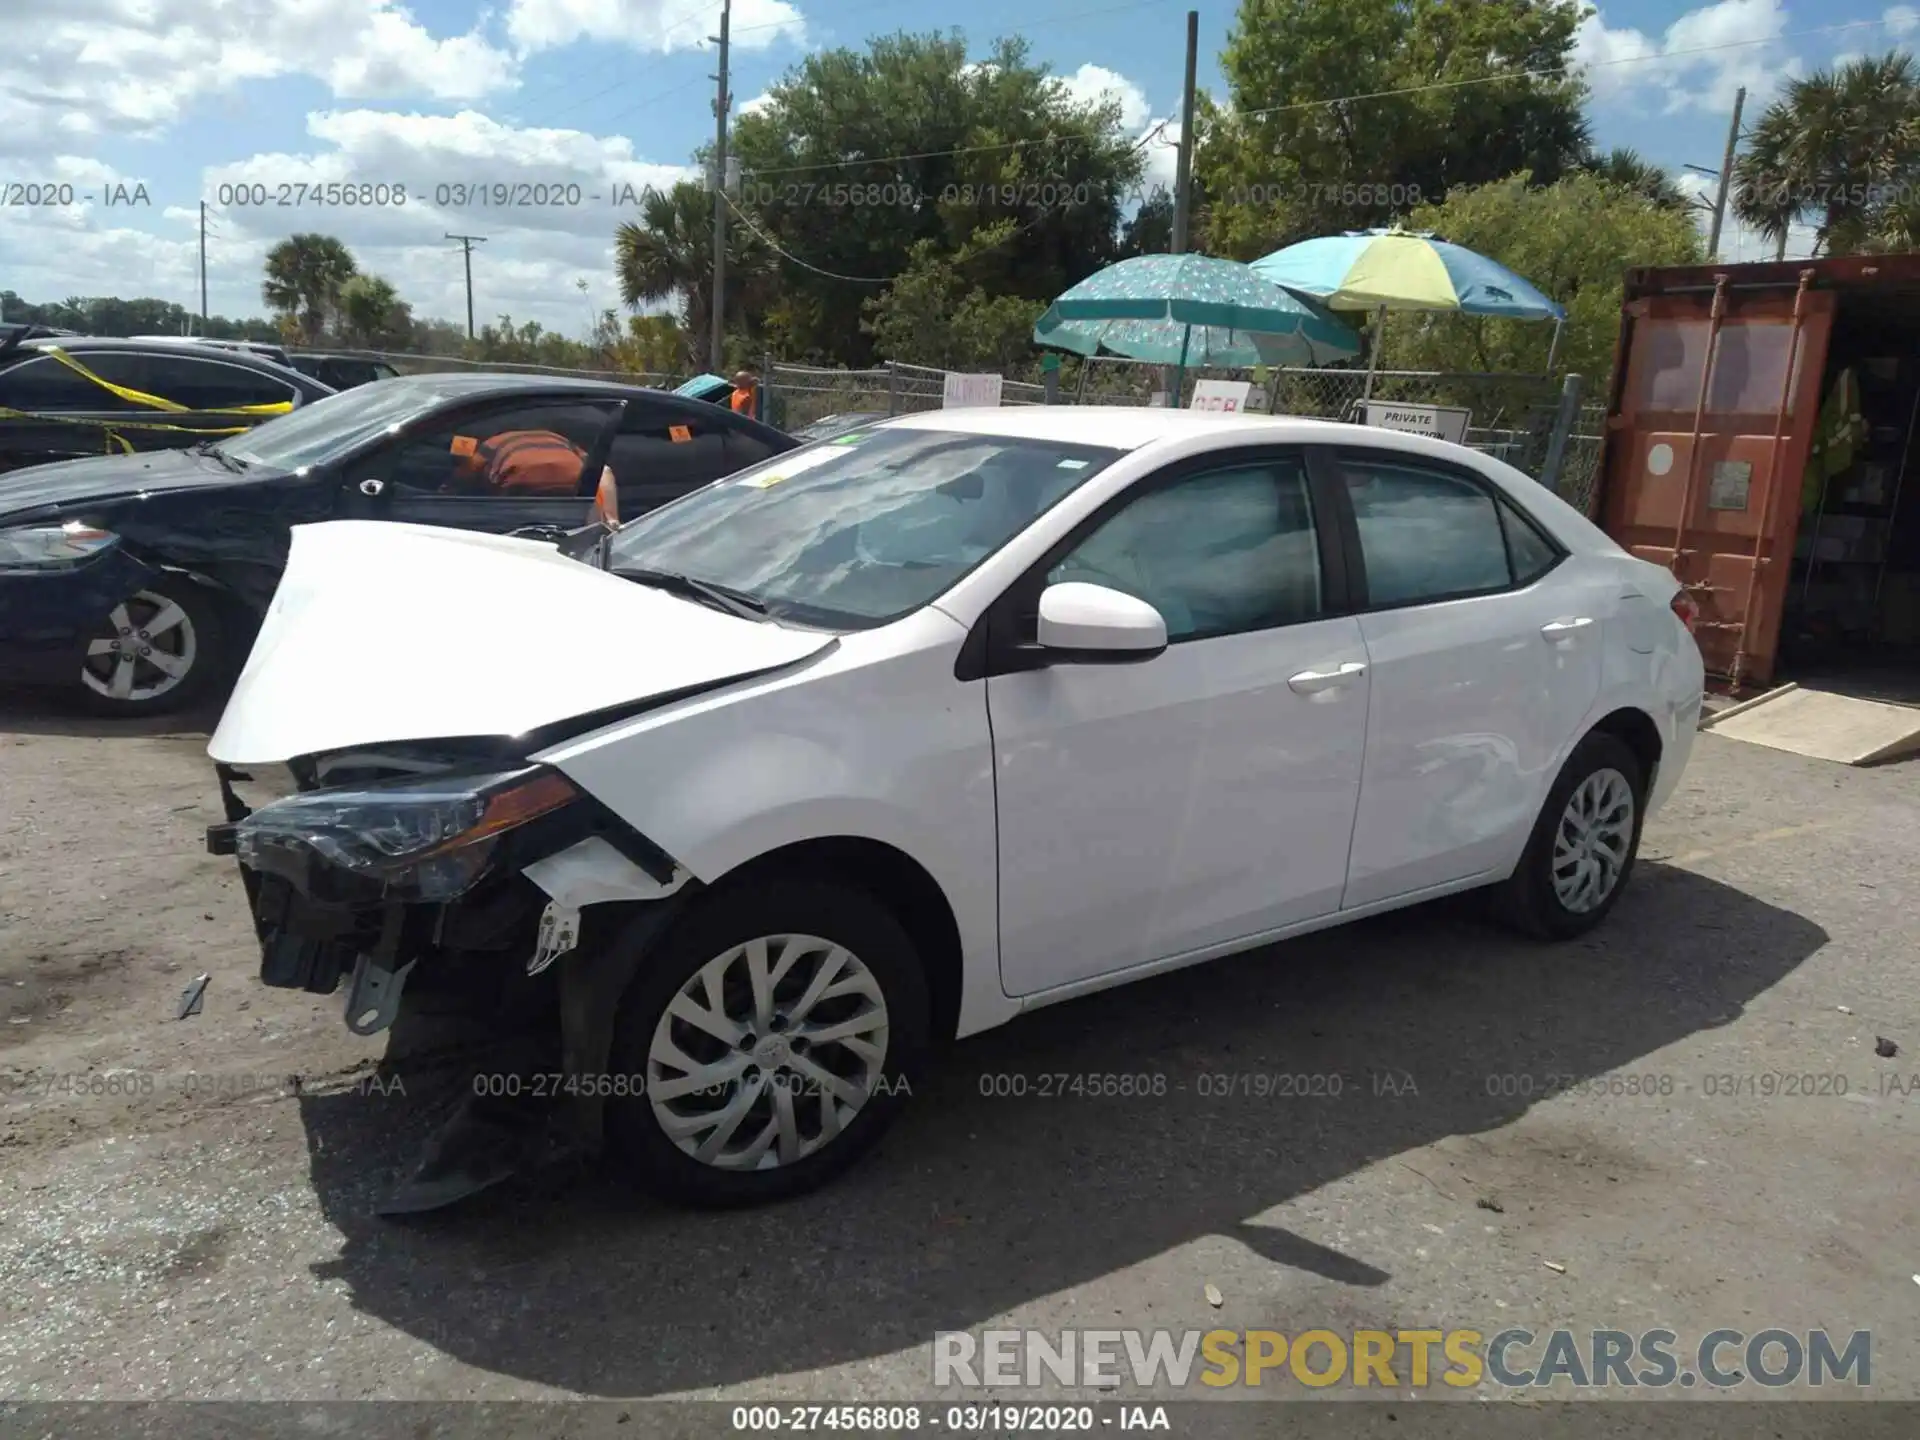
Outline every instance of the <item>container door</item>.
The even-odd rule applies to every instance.
[[[1713,331],[1711,294],[1655,297],[1630,303],[1622,343],[1629,348],[1617,413],[1609,418],[1601,524],[1610,536],[1636,556],[1672,569],[1702,607],[1697,637],[1709,673],[1750,685],[1764,684],[1772,674],[1799,515],[1801,482],[1817,417],[1835,298],[1832,292],[1807,292],[1797,328],[1791,288],[1757,292],[1728,291],[1717,337]]]

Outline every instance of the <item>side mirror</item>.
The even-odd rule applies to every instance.
[[[1081,582],[1063,582],[1049,586],[1040,597],[1037,634],[1038,645],[1061,658],[1091,662],[1120,663],[1150,659],[1167,649],[1168,637],[1164,618],[1152,605],[1112,588]]]

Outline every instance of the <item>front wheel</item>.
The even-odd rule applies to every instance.
[[[146,587],[115,606],[88,637],[80,659],[81,700],[91,711],[111,717],[170,713],[190,707],[204,699],[223,671],[227,657],[227,625],[215,595],[190,580],[169,574],[156,577]]]
[[[706,1206],[730,1206],[778,1199],[813,1189],[846,1168],[878,1139],[924,1074],[929,1054],[929,1007],[922,965],[909,936],[886,906],[857,888],[830,881],[794,879],[714,892],[669,933],[620,1001],[611,1070],[628,1081],[607,1108],[608,1135],[616,1154],[643,1187],[671,1201]]]
[[[1644,812],[1645,781],[1637,755],[1618,737],[1603,732],[1589,735],[1577,745],[1555,781],[1514,874],[1495,895],[1498,915],[1516,928],[1542,939],[1570,939],[1596,927],[1613,906],[1630,875],[1637,853]]]

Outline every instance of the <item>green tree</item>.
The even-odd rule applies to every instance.
[[[1122,224],[1116,258],[1130,258],[1138,255],[1167,253],[1171,252],[1175,207],[1172,192],[1163,186],[1157,186],[1141,202],[1135,213]]]
[[[357,272],[357,264],[345,244],[333,236],[302,232],[275,244],[266,255],[262,299],[280,315],[297,318],[300,336],[309,343],[317,343],[338,306],[342,288]]]
[[[996,260],[973,250],[975,281],[990,292],[1043,301],[1115,258],[1120,207],[1131,195],[1143,168],[1139,147],[1120,130],[1118,101],[1080,104],[1019,39],[1002,39],[972,64],[962,35],[897,35],[874,39],[864,52],[840,49],[812,54],[771,88],[767,106],[738,120],[733,146],[742,166],[741,207],[782,251],[779,289],[753,317],[775,351],[796,359],[864,365],[880,339],[862,323],[876,282],[902,273],[928,256],[957,255],[984,229],[999,236]]]
[[[631,309],[678,299],[680,328],[693,344],[692,362],[710,370],[726,359],[709,355],[711,340],[713,245],[713,195],[709,188],[683,180],[665,191],[650,187],[640,197],[640,220],[621,224],[615,234],[615,276],[622,302]],[[728,227],[726,315],[729,326],[744,324],[750,309],[765,301],[765,286],[772,272],[771,257],[752,231],[736,223]]]
[[[338,304],[342,331],[354,343],[373,349],[402,343],[412,330],[411,307],[399,298],[392,284],[382,277],[361,273],[350,277],[339,289]]]
[[[1546,184],[1575,168],[1591,146],[1582,107],[1586,89],[1572,65],[1575,34],[1587,8],[1575,0],[1243,0],[1221,59],[1231,107],[1204,106],[1195,171],[1209,200],[1204,218],[1206,249],[1246,260],[1307,237],[1387,224],[1417,205],[1437,203],[1457,187],[1473,187],[1525,169]]]
[[[977,276],[998,270],[996,251],[1005,244],[1016,222],[1008,218],[978,231],[956,255],[943,255],[932,240],[917,243],[907,266],[882,295],[867,300],[863,326],[880,358],[947,369],[1009,372],[1020,369],[1033,357],[1032,332],[1046,302],[991,291]]]
[[[1597,177],[1641,194],[1658,208],[1680,212],[1693,210],[1697,202],[1676,181],[1670,172],[1643,157],[1631,148],[1617,147],[1605,153],[1592,153],[1583,160],[1580,168]]]
[[[1555,367],[1579,373],[1594,387],[1609,377],[1620,323],[1624,270],[1635,266],[1701,263],[1703,242],[1691,214],[1652,203],[1641,191],[1578,172],[1540,188],[1523,172],[1500,181],[1452,191],[1443,205],[1422,207],[1411,216],[1412,225],[1468,247],[1510,267],[1567,309]],[[1459,315],[1389,315],[1384,350],[1390,367],[1449,371],[1539,373],[1545,370],[1553,325]]]
[[[1757,122],[1735,167],[1733,206],[1736,217],[1778,245],[1796,222],[1813,225],[1818,252],[1836,254],[1907,246],[1920,236],[1920,75],[1910,54],[1896,52],[1861,59],[1790,82]]]

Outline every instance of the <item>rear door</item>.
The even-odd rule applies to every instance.
[[[0,470],[71,458],[133,450],[176,448],[197,438],[165,430],[137,427],[129,422],[143,418],[163,419],[50,355],[27,350],[26,357],[0,371]],[[131,377],[136,356],[83,350],[71,358],[108,380],[98,367]]]
[[[1835,301],[1832,292],[1808,291],[1796,325],[1791,287],[1754,292],[1728,291],[1717,323],[1712,294],[1655,297],[1628,304],[1621,342],[1626,360],[1616,412],[1608,421],[1601,525],[1634,555],[1672,570],[1702,609],[1695,635],[1709,672],[1761,685],[1771,677],[1800,511],[1800,487],[1812,438]]]
[[[1568,744],[1600,693],[1603,637],[1618,587],[1581,572],[1552,538],[1502,491],[1470,468],[1387,450],[1344,447],[1315,455],[1340,478],[1353,577],[1372,684],[1365,762],[1342,906],[1352,908],[1482,875],[1510,860],[1516,837],[1527,832]]]
[[[341,503],[345,515],[497,533],[536,529],[559,532],[587,525],[601,466],[592,457],[607,453],[608,427],[620,417],[623,406],[617,397],[530,399],[523,396],[445,411],[413,424],[403,436],[378,446],[343,467]],[[516,492],[488,482],[479,465],[485,446],[501,443],[508,435],[551,431],[580,452],[579,470],[565,487]]]

